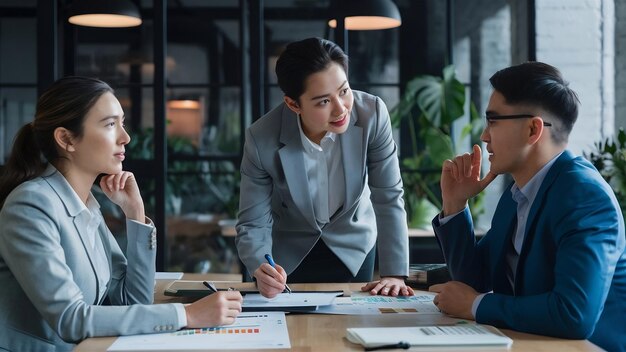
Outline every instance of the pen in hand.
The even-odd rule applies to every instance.
[[[216,293],[218,291],[216,287],[215,287],[213,283],[207,281],[203,281],[204,286],[206,286],[211,292],[212,293]]]
[[[270,265],[271,265],[274,269],[276,265],[274,261],[273,260],[272,256],[269,254],[265,254],[265,258]],[[288,285],[286,283],[285,285],[285,291],[288,291],[286,292],[290,293],[292,292]]]

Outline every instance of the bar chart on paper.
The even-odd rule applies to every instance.
[[[235,328],[231,327],[217,327],[213,328],[191,329],[187,329],[174,333],[175,336],[194,335],[204,334],[207,335],[232,334],[260,334],[260,325],[256,324],[247,326],[243,325]]]
[[[284,312],[264,312],[260,313],[250,312],[240,314],[234,324],[228,326],[194,329],[186,329],[170,333],[129,336],[119,337],[107,351],[113,352],[132,351],[167,351],[171,350],[184,351],[191,351],[213,349],[228,349],[232,350],[253,349],[278,349],[291,348]]]

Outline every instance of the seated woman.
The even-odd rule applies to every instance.
[[[74,343],[88,337],[122,335],[171,331],[186,327],[205,327],[232,323],[241,310],[242,296],[237,292],[218,292],[186,306],[179,304],[151,305],[153,299],[156,247],[154,225],[144,214],[144,205],[133,174],[122,170],[125,147],[130,139],[124,128],[124,113],[111,88],[105,83],[96,79],[80,77],[68,77],[56,81],[39,99],[34,121],[22,127],[16,137],[11,155],[0,179],[0,310],[0,350],[19,351],[48,351],[71,350]],[[101,173],[100,186],[108,198],[125,212],[128,243],[126,258],[102,218],[99,207],[89,189]]]

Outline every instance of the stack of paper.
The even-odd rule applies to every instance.
[[[405,342],[413,346],[426,346],[430,347],[443,346],[500,346],[508,348],[512,345],[512,340],[493,327],[481,325],[469,324],[463,324],[452,326],[439,326],[372,328],[349,328],[346,335],[347,339],[354,343],[360,344],[367,348],[398,344],[400,342]]]

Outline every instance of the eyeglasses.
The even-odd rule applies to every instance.
[[[512,119],[531,118],[536,116],[538,115],[524,114],[516,114],[514,115],[486,115],[485,118],[487,121],[494,120],[503,120]],[[547,127],[549,127],[553,125],[549,122],[547,122],[543,121],[543,125]]]

